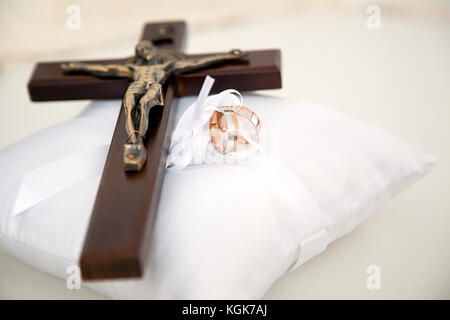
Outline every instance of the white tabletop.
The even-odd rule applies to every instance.
[[[254,15],[249,11],[228,19],[226,15],[214,22],[193,16],[188,41],[188,52],[224,51],[232,47],[246,49],[269,48],[282,48],[283,89],[272,91],[274,95],[301,99],[324,105],[393,132],[423,151],[436,154],[440,162],[433,172],[381,208],[371,217],[350,234],[330,245],[326,251],[290,274],[283,276],[266,295],[268,299],[351,298],[366,299],[450,298],[450,196],[450,124],[450,12],[446,6],[440,7],[426,6],[426,10],[417,10],[416,5],[397,12],[381,0],[381,30],[369,30],[366,25],[366,7],[357,5],[352,1],[342,1],[340,5],[333,5],[326,1],[323,6],[307,6],[295,5],[270,13],[259,11]],[[30,55],[29,49],[18,46],[11,48],[1,43],[0,95],[3,101],[0,111],[0,149],[40,129],[74,116],[87,105],[87,101],[71,102],[31,103],[26,92],[26,85],[35,59],[47,59],[93,58],[128,55],[141,30],[135,30],[136,36],[131,36],[134,25],[129,24],[120,42],[106,36],[104,25],[97,32],[105,34],[105,39],[100,46],[71,49],[64,47],[71,40],[66,38],[60,48],[46,50],[36,47],[36,55]],[[0,254],[0,298],[78,299],[103,298],[89,289],[67,290],[64,281],[34,269],[5,254]],[[381,269],[381,290],[369,290],[366,285],[368,265],[378,265]],[[31,19],[26,27],[30,39],[44,28],[39,24],[50,23],[41,18],[36,22]],[[88,17],[95,17],[90,3],[81,1],[82,8]],[[87,21],[88,31],[95,34],[97,24]],[[28,10],[25,14],[13,6],[16,15],[33,15]],[[149,16],[148,19],[160,20],[166,16]],[[30,27],[35,22],[36,30]]]

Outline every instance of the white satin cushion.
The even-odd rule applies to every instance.
[[[304,221],[300,225],[293,212],[278,194],[245,171],[232,166],[201,166],[166,174],[144,279],[84,283],[97,291],[113,298],[260,298],[282,274],[302,264],[317,253],[299,252],[302,230],[309,227]],[[313,200],[300,193],[303,214],[310,215],[313,222],[313,207],[318,207],[324,217],[323,233],[328,244],[349,232],[373,212],[378,205],[430,170],[435,162],[434,157],[421,153],[401,140],[381,130],[325,108],[298,101],[281,99],[266,96],[246,95],[243,102],[260,116],[263,124],[278,134],[278,160],[295,174]],[[24,173],[71,154],[86,151],[109,143],[120,106],[120,101],[100,101],[91,104],[81,115],[69,121],[43,130],[0,151],[0,249],[43,271],[67,279],[67,267],[77,262],[82,246],[100,176],[88,179],[62,191],[15,217],[12,213]],[[179,99],[178,115],[193,102],[193,97]]]

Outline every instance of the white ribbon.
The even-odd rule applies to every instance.
[[[189,165],[196,154],[203,154],[209,138],[209,131],[206,127],[214,111],[217,111],[219,106],[230,105],[243,105],[242,97],[240,93],[232,88],[215,95],[208,97],[210,91],[215,81],[212,77],[207,76],[204,82],[198,97],[196,101],[190,106],[186,110],[181,117],[172,136],[172,139],[166,166],[169,170],[181,170]]]
[[[286,167],[279,162],[275,160],[260,149],[261,153],[256,164],[249,166],[236,166],[236,170],[243,170],[274,191],[284,202],[288,207],[293,215],[293,219],[292,227],[296,229],[296,237],[292,246],[297,246],[297,250],[294,263],[288,269],[289,272],[294,270],[302,264],[325,250],[329,242],[328,233],[326,229],[327,219],[322,213],[314,197],[302,181]]]
[[[63,157],[43,166],[28,172],[23,176],[18,194],[13,211],[14,216],[20,214],[60,192],[76,184],[84,181],[90,178],[99,176],[102,172],[108,151],[110,145],[102,145],[97,147]]]

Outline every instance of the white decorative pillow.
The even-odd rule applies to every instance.
[[[278,161],[298,179],[296,187],[289,191],[274,189],[260,177],[240,166],[192,166],[180,171],[166,173],[146,271],[144,279],[84,283],[97,291],[114,298],[260,298],[282,274],[297,267],[326,248],[327,244],[349,232],[373,212],[378,205],[430,170],[436,161],[433,157],[419,152],[401,140],[381,130],[322,107],[293,100],[280,99],[267,96],[246,95],[243,102],[260,116],[263,126],[277,134]],[[92,170],[97,174],[57,193],[18,215],[12,215],[24,174],[47,164],[72,155],[87,152],[96,156],[91,163],[102,164],[108,149],[101,146],[109,144],[120,105],[119,101],[93,102],[81,115],[69,121],[43,130],[5,149],[0,152],[0,249],[45,272],[64,278],[68,266],[76,263],[81,250],[102,170],[80,163],[66,170]],[[194,101],[191,97],[179,99],[179,114]]]

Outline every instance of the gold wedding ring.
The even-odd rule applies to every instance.
[[[239,144],[247,144],[249,143],[240,132],[238,117],[241,117],[249,121],[255,131],[253,135],[249,135],[252,140],[257,141],[261,125],[259,118],[255,113],[248,108],[243,106],[234,105],[232,106],[218,107],[219,111],[215,111],[210,119],[209,129],[210,128],[211,141],[216,151],[223,153],[236,152]]]

